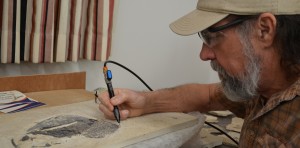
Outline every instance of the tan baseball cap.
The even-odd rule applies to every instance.
[[[198,0],[197,9],[180,18],[174,22],[169,25],[172,31],[180,35],[191,35],[201,31],[209,27],[218,22],[230,14],[243,15],[252,15],[259,14],[265,12],[269,12],[275,15],[286,14],[286,15],[293,14],[300,14],[300,0]]]

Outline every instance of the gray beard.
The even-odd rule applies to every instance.
[[[213,69],[219,73],[220,78],[224,93],[228,99],[232,100],[233,101],[242,101],[252,99],[258,96],[257,90],[260,72],[261,63],[258,56],[254,55],[253,49],[251,44],[243,42],[244,46],[244,47],[243,51],[247,58],[246,64],[245,71],[244,73],[241,73],[237,76],[232,76],[227,73],[216,61],[211,61],[211,65],[212,69]]]

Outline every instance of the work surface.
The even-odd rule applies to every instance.
[[[11,114],[4,114],[0,115],[0,130],[1,136],[0,141],[1,147],[86,147],[123,147],[134,144],[139,142],[182,129],[194,126],[199,122],[196,117],[181,113],[162,113],[152,114],[121,121],[120,127],[115,120],[113,121],[105,119],[103,114],[98,109],[98,105],[94,103],[94,97],[92,93],[82,90],[58,90],[54,91],[49,91],[25,94],[28,96],[45,103],[49,105],[27,111]]]

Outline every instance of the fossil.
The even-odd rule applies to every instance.
[[[106,136],[107,135],[114,133],[119,127],[119,126],[110,122],[103,120],[97,120],[75,115],[60,115],[62,116],[58,116],[47,119],[38,123],[34,126],[27,130],[27,134],[31,134],[36,135],[40,134],[45,135],[51,136],[59,138],[64,137],[71,137],[77,135],[82,135],[89,138],[102,138]]]

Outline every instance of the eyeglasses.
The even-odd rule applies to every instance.
[[[253,17],[247,16],[249,17],[240,17],[236,19],[233,21],[221,26],[214,27],[210,27],[200,32],[198,32],[198,34],[200,38],[203,42],[206,45],[210,48],[214,47],[217,43],[218,45],[218,40],[217,40],[219,36],[224,36],[226,35],[222,32],[221,31],[237,25],[240,24],[246,20],[247,20]]]

